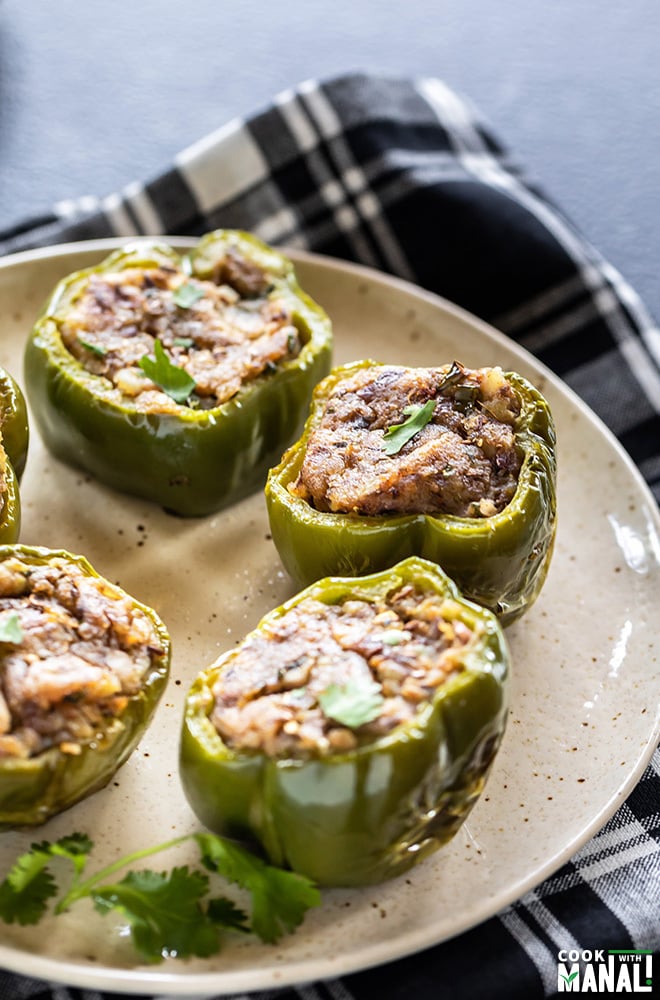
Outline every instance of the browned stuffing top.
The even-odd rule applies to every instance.
[[[367,367],[340,381],[328,399],[320,421],[308,440],[305,457],[298,477],[289,489],[320,511],[375,515],[389,512],[404,513],[450,514],[465,517],[488,517],[502,510],[514,496],[522,458],[515,442],[515,424],[520,411],[520,399],[499,368],[467,369],[455,362],[451,367],[422,369],[388,366]],[[430,418],[396,453],[388,454],[388,429],[403,423],[433,399]]]
[[[222,739],[233,748],[261,750],[271,756],[303,756],[346,751],[382,736],[413,717],[421,705],[428,704],[437,688],[455,671],[460,670],[466,646],[473,633],[456,617],[456,603],[435,594],[425,594],[406,584],[382,600],[350,599],[332,606],[309,597],[247,638],[219,673],[213,692],[215,700],[211,718]],[[358,697],[365,692],[376,695],[376,715],[364,724],[343,724],[333,718],[324,698],[334,687]]]
[[[78,567],[58,558],[43,566],[29,565],[15,556],[0,564],[0,625],[3,629],[3,639],[0,643],[0,757],[30,758],[53,746],[75,756],[111,719],[122,713],[130,696],[139,692],[143,678],[155,657],[163,653],[162,645],[151,621],[126,595],[102,579],[85,575]],[[18,641],[5,641],[10,619]]]
[[[154,342],[158,338],[170,362],[185,371],[196,383],[187,405],[212,409],[233,397],[245,384],[298,354],[302,345],[288,305],[281,298],[271,296],[264,271],[231,251],[209,281],[190,277],[174,266],[130,267],[122,271],[92,274],[60,323],[60,333],[65,346],[89,372],[108,378],[119,401],[129,396],[139,410],[151,412],[176,412],[178,405],[143,372],[138,362],[146,356],[154,357]]]

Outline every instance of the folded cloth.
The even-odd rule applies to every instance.
[[[249,229],[267,241],[354,260],[406,278],[461,305],[517,340],[571,385],[617,435],[660,500],[660,334],[633,289],[556,208],[468,104],[437,79],[397,80],[350,74],[324,83],[310,82],[278,96],[270,108],[247,119],[232,122],[180,154],[171,168],[147,184],[133,183],[119,194],[59,204],[48,217],[32,220],[0,235],[0,253],[105,236],[166,233],[195,236],[217,227]],[[494,918],[455,939],[406,959],[330,982],[269,993],[260,997],[350,1000],[377,995],[392,1000],[441,998],[532,998],[552,995],[557,987],[557,953],[560,948],[658,949],[660,940],[656,890],[660,871],[659,817],[660,752],[634,791],[604,829],[555,875]],[[72,990],[0,972],[0,997],[101,1000],[97,992]]]

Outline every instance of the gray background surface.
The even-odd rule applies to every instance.
[[[237,115],[261,108],[277,92],[310,77],[325,77],[356,69],[396,75],[434,75],[473,100],[497,132],[591,240],[635,284],[656,317],[660,315],[660,285],[657,274],[660,251],[660,6],[656,0],[627,0],[626,5],[589,0],[288,0],[281,2],[195,0],[187,4],[168,0],[0,0],[0,228],[46,209],[55,201],[85,194],[105,195],[135,179],[149,179],[166,167],[175,153]]]

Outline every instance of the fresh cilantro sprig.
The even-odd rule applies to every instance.
[[[435,400],[431,399],[422,405],[411,405],[404,408],[403,413],[408,417],[403,423],[391,425],[384,433],[384,439],[383,448],[389,456],[397,454],[404,446],[409,441],[431,421],[435,406]]]
[[[194,379],[183,369],[173,363],[167,355],[159,339],[155,339],[154,344],[155,360],[148,355],[144,355],[139,362],[139,366],[147,376],[177,403],[185,403],[194,389],[196,384]]]
[[[7,923],[36,924],[46,913],[50,903],[61,892],[49,865],[59,857],[74,866],[69,888],[58,898],[53,911],[57,916],[81,899],[89,897],[100,915],[116,912],[127,922],[134,947],[144,961],[154,964],[166,957],[207,957],[220,951],[222,930],[251,931],[267,943],[276,942],[282,935],[297,928],[309,908],[320,904],[320,893],[308,879],[267,864],[237,844],[210,833],[191,834],[121,857],[86,879],[83,875],[94,843],[85,835],[77,833],[56,841],[36,843],[14,863],[0,887],[0,918]],[[246,913],[225,896],[209,897],[210,879],[205,872],[183,865],[164,872],[131,869],[118,881],[113,881],[113,875],[145,858],[193,839],[197,843],[201,862],[208,871],[240,886],[251,895],[251,923]]]
[[[357,728],[373,720],[379,715],[384,702],[381,686],[374,680],[359,676],[350,679],[343,685],[331,684],[319,695],[318,702],[325,716],[350,728]]]
[[[0,621],[0,642],[9,643],[15,645],[19,645],[23,639],[23,632],[18,614],[14,611],[4,616]]]

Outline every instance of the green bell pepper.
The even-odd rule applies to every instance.
[[[538,596],[549,568],[556,528],[556,471],[554,426],[549,406],[539,391],[516,372],[503,373],[521,400],[521,410],[514,426],[516,444],[524,456],[514,497],[500,512],[488,517],[417,514],[386,514],[374,516],[317,511],[304,499],[291,493],[289,488],[296,480],[304,458],[308,439],[320,421],[328,399],[339,382],[363,368],[375,366],[375,362],[363,361],[335,368],[315,389],[309,417],[300,439],[289,448],[267,479],[266,496],[272,536],[284,566],[299,586],[330,574],[359,575],[385,568],[414,553],[439,564],[467,597],[496,612],[504,625],[519,617]]]
[[[25,380],[31,407],[45,443],[58,458],[81,467],[111,487],[154,501],[169,511],[185,516],[205,516],[263,486],[268,470],[302,426],[314,384],[329,371],[332,340],[331,325],[325,313],[298,286],[291,262],[251,235],[235,231],[219,231],[206,235],[191,253],[180,258],[169,246],[141,242],[113,253],[98,266],[72,274],[57,285],[29,339],[25,356]],[[299,352],[244,384],[232,398],[207,410],[176,402],[172,412],[143,412],[130,395],[118,394],[110,379],[89,370],[66,348],[61,335],[62,323],[93,275],[114,274],[128,269],[162,267],[176,270],[193,279],[221,282],[222,260],[235,253],[262,270],[270,287],[265,297],[282,300],[289,308],[302,345]]]
[[[149,723],[167,682],[171,652],[170,639],[165,627],[155,611],[130,597],[117,586],[102,578],[83,557],[60,550],[18,545],[0,545],[0,567],[3,573],[6,561],[17,559],[29,569],[57,564],[77,569],[84,576],[99,580],[108,599],[129,599],[132,608],[147,620],[153,632],[154,642],[149,648],[149,665],[142,677],[139,691],[126,696],[126,702],[119,714],[107,714],[92,737],[80,739],[77,753],[67,752],[58,743],[30,756],[0,755],[0,829],[38,825],[106,785],[134,749]],[[14,640],[4,635],[0,641],[0,696],[2,692],[6,659],[16,653],[23,639],[21,634]],[[3,611],[11,610],[13,596],[2,598]]]
[[[494,614],[462,598],[457,588],[436,565],[413,556],[386,571],[360,578],[329,578],[316,583],[263,618],[253,636],[309,597],[330,605],[352,599],[378,601],[403,585],[411,584],[425,595],[440,595],[450,603],[453,617],[473,632],[461,655],[460,666],[410,718],[380,737],[349,750],[293,758],[270,756],[259,750],[232,749],[222,739],[209,717],[214,703],[213,686],[220,673],[231,665],[237,651],[231,650],[198,676],[187,695],[180,752],[180,773],[185,793],[198,818],[215,832],[257,842],[275,865],[287,866],[323,885],[355,886],[373,883],[401,874],[452,838],[479,796],[505,728],[509,656],[502,630]]]
[[[0,368],[0,478],[3,482],[2,510],[0,514],[0,543],[7,544],[15,542],[19,538],[21,516],[19,484],[26,463],[29,437],[26,407],[23,395],[17,384],[9,373]]]

